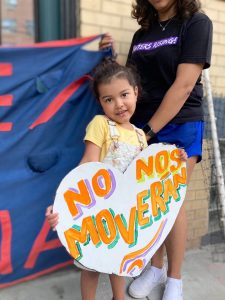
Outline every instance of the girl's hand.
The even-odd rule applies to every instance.
[[[104,50],[106,48],[110,48],[111,46],[112,50],[114,56],[116,52],[115,49],[115,43],[112,37],[109,33],[105,33],[101,39],[99,43],[99,50]]]
[[[46,218],[49,224],[54,231],[56,230],[55,227],[57,226],[59,218],[58,213],[53,213],[53,207],[52,205],[48,207],[47,206],[45,217],[46,215]]]
[[[188,158],[186,151],[183,149],[179,149],[179,157],[181,160],[186,162]]]

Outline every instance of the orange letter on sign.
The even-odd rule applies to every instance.
[[[174,160],[177,164],[177,166],[172,165],[170,168],[170,171],[173,172],[174,172],[180,168],[181,164],[182,163],[180,158],[179,157],[179,149],[174,149],[171,153],[171,157],[170,157],[173,162]]]
[[[149,204],[144,202],[144,200],[150,196],[149,194],[149,190],[145,190],[137,194],[137,201],[138,219],[138,223],[140,227],[144,226],[150,222],[150,218],[148,217],[144,217],[145,211],[146,213],[149,209]]]
[[[161,174],[167,170],[169,165],[169,158],[168,151],[164,150],[165,151],[161,151],[156,154],[155,162],[156,168],[156,172],[159,174]]]
[[[93,189],[96,195],[100,197],[108,198],[113,192],[115,188],[115,179],[113,174],[110,170],[100,169],[94,176],[92,180],[92,183]],[[103,182],[104,179],[104,184]]]
[[[162,212],[165,212],[166,210],[167,209],[165,204],[163,198],[160,197],[163,191],[162,183],[160,182],[154,182],[150,187],[150,192],[152,207],[152,214],[155,218],[156,217],[159,215],[158,206]]]
[[[84,218],[82,222],[82,227],[81,225],[80,231],[74,228],[71,228],[65,231],[64,234],[66,239],[70,254],[76,259],[83,255],[82,254],[78,243],[83,243],[87,242],[88,238],[88,233],[90,233],[90,236],[94,245],[96,245],[101,242],[97,231],[94,223],[91,216],[87,216],[89,217]]]
[[[143,171],[149,178],[152,175],[153,171],[153,156],[149,156],[151,157],[148,157],[148,162],[147,166],[146,164],[142,159],[138,159],[136,162],[136,180],[138,181],[142,179],[143,179]]]
[[[86,180],[81,180],[77,183],[79,191],[73,190],[67,190],[64,194],[64,198],[67,204],[69,210],[73,218],[74,218],[78,215],[80,215],[79,207],[82,203],[82,205],[87,206],[91,206],[95,204],[95,199],[93,198],[91,193],[90,190],[91,189],[88,181]],[[76,202],[80,203],[80,204],[78,204],[74,203]]]
[[[128,244],[133,244],[135,241],[135,229],[136,211],[136,207],[132,207],[134,208],[131,208],[130,213],[129,223],[128,230],[126,227],[128,226],[124,225],[124,221],[123,221],[121,216],[120,215],[116,215],[115,217],[115,221],[118,227],[120,233],[124,241]]]
[[[112,243],[116,237],[117,233],[114,220],[110,212],[106,209],[105,209],[101,211],[96,215],[96,225],[100,236],[103,243],[107,244],[107,245]]]
[[[178,185],[183,185],[187,184],[187,175],[186,170],[183,166],[181,169],[181,175],[177,174],[176,173],[173,177],[174,185],[174,187],[177,188],[180,186]]]
[[[179,200],[179,194],[172,181],[170,180],[172,179],[167,179],[164,184],[164,202],[167,203],[170,198],[170,196],[172,196],[174,200]]]

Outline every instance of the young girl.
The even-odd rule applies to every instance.
[[[85,143],[85,151],[80,163],[93,162],[98,161],[110,163],[121,171],[124,172],[132,161],[147,145],[146,138],[144,132],[130,123],[130,119],[135,111],[138,94],[138,78],[132,69],[122,66],[115,62],[109,60],[99,65],[95,72],[93,82],[93,90],[103,109],[105,115],[96,115],[87,127],[84,139]],[[81,292],[83,300],[91,300],[95,299],[96,290],[98,281],[99,273],[85,269],[81,271]],[[109,274],[114,300],[124,300],[124,278],[116,275]],[[58,215],[52,213],[52,206],[47,207],[46,216],[52,228],[55,228],[58,222]],[[181,159],[186,160],[186,154],[182,149],[180,155]]]

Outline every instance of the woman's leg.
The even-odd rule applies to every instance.
[[[173,227],[171,231],[166,239],[165,243],[166,247],[168,264],[168,275],[165,289],[163,297],[163,300],[168,300],[172,299],[183,300],[183,292],[181,276],[181,271],[186,245],[187,222],[186,219],[185,204],[181,208]],[[187,162],[187,184],[188,184],[195,165],[197,161],[197,157],[190,157]]]
[[[134,298],[144,298],[148,296],[154,288],[158,287],[159,289],[160,294],[162,294],[162,289],[164,286],[167,278],[165,265],[163,265],[164,249],[164,245],[162,245],[157,251],[151,260],[151,266],[150,268],[145,270],[142,274],[131,283],[128,290],[129,294]]]
[[[113,294],[113,300],[124,300],[125,298],[125,281],[124,277],[123,277],[116,275],[112,274],[110,275],[109,276],[110,280]]]
[[[186,241],[186,217],[184,204],[181,208],[174,225],[165,242],[167,254],[168,262],[168,277],[171,277],[170,282],[181,278],[181,269],[183,261],[185,249]],[[164,246],[161,246],[157,251],[152,258],[151,263],[152,267],[148,270],[142,273],[140,277],[134,280],[131,284],[129,288],[129,294],[136,298],[142,298],[150,294],[151,290],[155,287],[164,284],[166,279],[165,266],[163,269]],[[195,165],[197,161],[197,157],[190,157],[187,162],[187,184],[188,184]]]
[[[181,277],[181,269],[184,257],[184,255],[186,244],[186,235],[187,229],[186,216],[185,207],[184,204],[181,208],[173,227],[165,242],[167,254],[168,266],[168,271],[167,273],[169,277],[180,279]]]
[[[97,286],[98,282],[99,274],[98,272],[94,272],[85,270],[82,270],[81,273],[81,278],[80,282],[81,288],[81,292],[82,300],[94,300],[95,298]]]
[[[184,257],[185,250],[186,244],[186,240],[187,224],[186,219],[185,204],[181,208],[173,227],[167,238],[165,242],[168,262],[168,276],[173,278],[177,278],[177,279],[181,278],[181,269]],[[187,184],[189,183],[194,167],[197,161],[197,157],[190,157],[187,162]]]
[[[164,243],[156,252],[153,256],[151,260],[151,265],[157,268],[162,269],[164,264],[164,258],[165,248]]]

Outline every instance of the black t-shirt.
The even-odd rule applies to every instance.
[[[157,21],[147,30],[139,29],[134,35],[128,56],[127,65],[134,64],[139,72],[143,89],[141,98],[137,104],[137,108],[132,120],[135,124],[148,122],[151,117],[155,112],[160,104],[165,94],[175,80],[178,65],[182,63],[189,63],[204,64],[204,69],[210,66],[212,42],[212,22],[207,16],[201,13],[195,13],[192,17],[185,21],[181,21],[175,17],[166,25],[168,21],[161,22],[162,26],[166,26],[164,32]],[[176,123],[181,123],[189,121],[203,120],[203,110],[202,106],[203,90],[200,76],[189,97],[180,111],[171,122]]]

